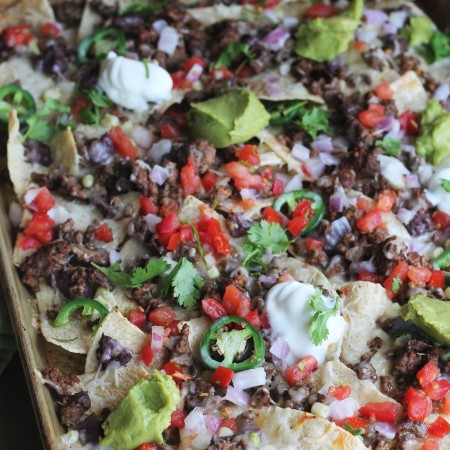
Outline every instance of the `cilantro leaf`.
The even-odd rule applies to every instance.
[[[440,179],[441,185],[445,191],[450,193],[450,180],[444,179]]]
[[[220,54],[218,58],[212,65],[213,68],[222,67],[229,67],[232,63],[235,58],[242,55],[244,56],[246,61],[253,59],[253,56],[250,52],[250,45],[248,44],[236,42],[228,44]]]
[[[352,426],[346,422],[345,421],[343,425],[345,429],[346,430],[355,436],[360,436],[364,434],[365,434],[365,429],[361,427],[360,428],[356,428]]]
[[[375,145],[383,150],[385,154],[392,156],[397,156],[400,154],[401,150],[401,142],[397,140],[395,140],[391,138],[388,138],[384,140],[376,140]]]
[[[98,91],[94,90],[88,90],[85,94],[92,104],[92,107],[84,106],[79,113],[79,116],[82,122],[88,124],[99,124],[101,117],[101,108],[107,108],[114,103],[104,94]]]
[[[131,285],[134,287],[139,287],[145,282],[167,271],[171,267],[162,257],[154,260],[149,260],[147,264],[144,268],[136,268],[134,272],[131,276]]]
[[[186,308],[193,307],[196,303],[200,296],[200,290],[204,284],[204,282],[198,271],[186,257],[182,257],[170,274],[163,280],[161,292],[165,297],[171,288],[173,289],[173,295],[177,300],[180,305]]]
[[[435,62],[445,57],[450,56],[450,37],[443,33],[436,31],[433,35],[429,43],[429,47],[431,54],[431,62]]]
[[[336,315],[339,310],[339,298],[337,298],[334,307],[330,310],[324,303],[320,289],[316,288],[314,295],[309,301],[308,304],[310,308],[316,311],[311,320],[309,331],[309,336],[314,345],[318,346],[319,345],[328,338],[329,332],[327,325],[328,319]]]
[[[95,268],[104,274],[113,285],[124,287],[129,287],[130,283],[130,274],[121,270],[121,261],[119,260],[115,262],[115,263],[108,267],[99,266],[95,263],[91,263]]]
[[[113,103],[106,95],[98,91],[94,90],[90,90],[85,93],[94,106],[101,108],[106,108],[112,105]]]
[[[392,282],[392,289],[391,287],[392,292],[396,294],[399,290],[401,286],[403,283],[401,279],[397,277],[395,277]]]
[[[328,116],[326,112],[322,109],[317,107],[312,107],[311,109],[307,109],[303,115],[296,123],[302,128],[315,140],[319,131],[326,132],[329,130]]]

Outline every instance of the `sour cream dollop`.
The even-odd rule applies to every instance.
[[[329,333],[328,339],[317,346],[313,344],[308,334],[310,322],[314,312],[308,305],[309,300],[315,295],[315,287],[309,284],[291,280],[276,285],[269,290],[266,299],[268,318],[274,334],[282,337],[288,344],[290,348],[290,354],[286,361],[289,365],[294,363],[304,356],[313,355],[317,360],[319,365],[324,363],[329,352],[334,344],[338,343],[343,336],[346,326],[346,321],[338,314],[328,319],[327,326]],[[325,305],[331,309],[334,305],[334,299],[322,296]]]
[[[442,185],[442,180],[446,180],[450,182],[450,156],[446,156],[440,163],[437,167],[436,171],[429,181],[428,189],[426,191],[426,195],[428,200],[440,210],[446,213],[446,214],[450,214],[450,193],[445,190]]]
[[[107,57],[101,65],[98,87],[105,92],[110,99],[119,105],[137,112],[142,112],[148,109],[148,103],[160,103],[170,99],[173,83],[169,73],[163,68],[156,64],[148,63],[148,73],[143,62],[116,55],[114,52],[109,52]]]

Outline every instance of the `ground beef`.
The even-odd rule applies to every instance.
[[[255,432],[259,429],[254,425],[255,416],[256,418],[254,411],[249,410],[242,413],[236,417],[236,424],[237,428],[236,430],[236,434],[240,434],[247,435],[251,433]]]
[[[427,436],[427,426],[422,422],[418,422],[409,420],[405,420],[397,424],[397,448],[401,450],[408,447],[408,442],[417,439],[421,439]]]
[[[404,375],[415,375],[419,369],[429,361],[433,361],[437,363],[439,358],[439,348],[434,347],[418,339],[410,339],[403,349],[399,350],[395,358],[394,367],[397,373]]]
[[[251,395],[250,402],[250,406],[256,408],[261,408],[270,406],[271,402],[270,401],[270,393],[268,389],[264,387],[260,387],[256,389],[256,391]]]
[[[84,8],[84,3],[77,3],[71,0],[64,0],[64,1],[52,4],[53,9],[55,13],[57,21],[69,27],[76,26],[80,23],[82,16]]]
[[[215,147],[211,144],[205,139],[196,139],[194,143],[190,144],[188,147],[188,155],[194,163],[199,173],[202,175],[210,169],[213,165],[215,161],[216,151]]]
[[[109,264],[109,254],[106,250],[101,248],[93,249],[89,249],[81,245],[74,244],[73,249],[73,253],[75,258],[78,262],[85,263],[93,263],[104,266]],[[101,279],[99,275],[97,273],[97,279]],[[104,284],[103,282],[99,284]]]
[[[318,266],[324,269],[329,266],[330,259],[326,252],[322,249],[310,249],[312,250],[307,250],[306,255],[305,261],[310,264]]]
[[[203,406],[210,397],[214,395],[215,390],[212,384],[204,381],[197,377],[195,377],[190,380],[186,382],[187,392],[185,403],[185,409],[188,412],[192,411],[195,407],[199,406]]]
[[[406,260],[409,265],[413,265],[413,266],[425,268],[432,269],[432,266],[425,257],[416,252],[412,252],[408,253],[407,258]]]
[[[432,221],[431,214],[427,212],[423,209],[420,209],[406,226],[411,235],[415,237],[420,236],[426,233],[434,230],[434,226]]]
[[[74,50],[68,47],[64,39],[62,38],[56,38],[58,39],[42,40],[39,41],[39,46],[40,54],[33,57],[34,68],[54,77],[59,77],[65,73],[68,70],[70,61],[74,56]]]
[[[94,414],[90,414],[87,418],[77,424],[76,429],[79,433],[79,439],[82,445],[93,444],[95,445],[99,443],[99,437],[103,434],[102,425],[105,418],[99,418]]]
[[[123,366],[127,364],[131,359],[134,353],[129,349],[123,346],[115,339],[105,335],[106,334],[102,334],[99,344],[99,346],[96,351],[97,358],[102,365],[102,369],[105,370],[109,364],[114,363],[115,366]]]
[[[150,281],[146,281],[140,288],[132,289],[127,289],[124,294],[130,299],[136,301],[139,305],[143,307],[146,312],[148,312],[153,309],[157,307],[162,301],[155,296],[155,285]]]
[[[354,170],[353,169],[345,168],[341,168],[343,169],[338,169],[336,173],[337,178],[339,181],[340,185],[346,189],[350,189],[353,185],[356,179],[356,174]]]
[[[193,362],[191,349],[189,343],[189,324],[184,324],[180,332],[180,337],[174,348],[171,359],[171,361],[183,367],[193,367]]]
[[[59,408],[60,419],[63,424],[69,427],[75,427],[78,423],[80,419],[83,415],[91,406],[91,402],[88,393],[84,391],[66,397],[66,402]]]
[[[25,152],[25,157],[27,162],[32,163],[36,163],[46,167],[50,166],[53,162],[53,158],[52,156],[50,147],[46,144],[42,142],[33,139],[29,139],[24,142]]]
[[[380,388],[381,392],[388,396],[392,397],[395,389],[390,376],[380,376]]]
[[[231,213],[228,217],[227,222],[226,220],[227,227],[232,237],[238,237],[245,236],[253,224],[253,221],[243,218],[242,214],[236,213]]]
[[[80,381],[78,377],[73,375],[67,375],[62,373],[59,368],[46,368],[42,373],[43,379],[44,377],[44,382],[52,387],[56,390],[58,394],[63,395],[68,395],[72,386]]]
[[[352,368],[355,372],[360,380],[368,380],[374,383],[377,381],[378,377],[376,373],[376,371],[373,365],[368,360],[364,360],[359,363],[353,366]]]
[[[383,436],[375,429],[375,425],[369,422],[364,435],[364,438],[367,443],[368,448],[375,450],[393,450],[396,448],[396,444],[395,440],[389,439]]]
[[[24,261],[20,267],[22,274],[21,279],[23,283],[31,288],[35,292],[39,290],[39,279],[61,271],[69,260],[73,245],[63,240],[57,240],[39,249]]]
[[[385,60],[380,57],[380,53],[378,49],[374,49],[376,50],[372,50],[362,53],[362,55],[361,55],[363,59],[369,67],[377,71],[381,72],[385,67]]]
[[[135,185],[138,190],[146,197],[154,196],[158,194],[158,188],[156,184],[150,179],[150,172],[151,168],[147,165],[140,161],[132,163],[132,174],[130,179]]]

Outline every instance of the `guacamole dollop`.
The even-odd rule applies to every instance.
[[[350,43],[353,39],[353,33],[358,27],[362,16],[363,8],[363,0],[354,0],[347,10],[336,16],[324,19],[318,18],[307,22],[300,25],[296,34],[296,39],[295,50],[298,55],[304,57],[320,62],[328,61],[348,49]]]
[[[268,125],[270,116],[254,93],[246,89],[235,89],[218,97],[202,102],[193,104],[188,116],[194,136],[205,138],[215,146],[221,148],[234,144],[247,141],[256,135],[256,133]]]
[[[412,296],[407,304],[402,307],[400,314],[405,320],[410,321],[419,329],[437,341],[443,344],[450,345],[450,322],[447,317],[450,317],[450,302],[442,301],[434,298],[430,298],[423,294]]]
[[[132,387],[116,409],[109,415],[103,426],[105,435],[101,442],[101,446],[110,446],[120,450],[132,450],[145,442],[155,442],[159,444],[163,442],[162,432],[170,425],[172,413],[176,408],[180,400],[180,392],[171,376],[161,374],[155,369],[150,380],[140,380]]]
[[[420,134],[416,142],[416,149],[418,154],[424,157],[433,164],[437,165],[445,156],[450,154],[450,115],[440,104],[435,98],[428,101],[427,107],[422,116]]]
[[[433,35],[434,30],[433,29],[434,27],[432,21],[428,17],[424,16],[412,17],[408,26],[404,28],[402,34],[404,38],[406,38],[413,47],[429,43]]]

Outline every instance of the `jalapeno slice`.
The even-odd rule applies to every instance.
[[[83,314],[87,315],[91,315],[95,310],[99,312],[100,318],[100,324],[108,314],[109,312],[107,308],[97,301],[92,299],[84,298],[78,298],[71,301],[64,306],[59,312],[55,319],[54,324],[55,327],[59,327],[69,322],[71,314],[77,310],[83,308]]]
[[[440,256],[432,261],[433,265],[437,266],[440,269],[446,269],[450,267],[450,249],[445,250]]]
[[[16,85],[11,84],[0,87],[0,123],[5,125],[8,124],[9,117],[9,113],[12,109],[16,109],[19,120],[22,123],[31,115],[36,111],[36,105],[32,94]]]
[[[209,369],[215,369],[220,366],[225,367],[237,372],[261,366],[264,362],[265,350],[264,342],[260,333],[247,321],[237,316],[224,316],[213,323],[206,332],[201,340],[200,349],[200,355],[203,362]]]
[[[311,202],[313,214],[309,220],[307,226],[302,230],[300,234],[307,234],[316,228],[320,223],[322,221],[325,214],[325,206],[322,197],[318,194],[314,192],[306,190],[296,190],[280,195],[273,204],[273,208],[277,211],[280,211],[286,204],[290,213],[295,211],[298,201],[303,200],[307,200]]]
[[[120,30],[116,28],[107,28],[95,32],[82,40],[78,47],[78,58],[80,62],[85,63],[95,60],[103,60],[107,55],[109,51],[115,51],[116,54],[121,55],[125,54],[126,50],[126,39],[124,33]]]

